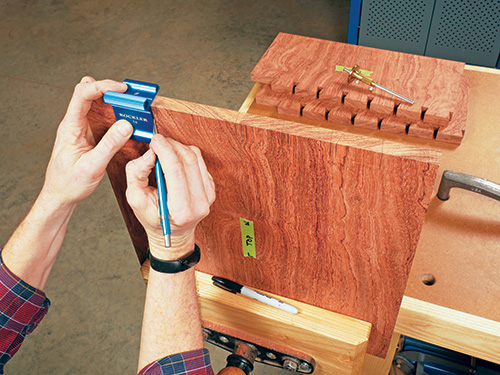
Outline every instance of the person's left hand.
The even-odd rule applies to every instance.
[[[103,96],[106,91],[125,92],[128,86],[124,83],[109,80],[97,81],[90,77],[84,77],[76,87],[65,117],[59,126],[52,154],[47,169],[44,186],[40,195],[52,204],[70,207],[89,196],[96,188],[102,179],[107,165],[116,152],[125,144],[132,134],[133,128],[129,122],[122,120],[118,121],[109,129],[100,142],[96,145],[87,117],[93,101]]]

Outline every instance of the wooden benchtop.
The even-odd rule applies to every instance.
[[[500,257],[500,202],[483,196],[459,189],[452,189],[449,201],[443,202],[433,196],[425,221],[405,295],[500,322]],[[467,129],[462,145],[454,149],[444,150],[439,175],[446,169],[469,174],[500,183],[500,72],[492,69],[481,71],[468,68],[465,73],[471,80]],[[435,275],[436,283],[431,286],[424,285],[421,280],[423,274]]]

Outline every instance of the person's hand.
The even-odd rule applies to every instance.
[[[186,146],[176,141],[157,134],[153,138],[150,145],[150,149],[143,156],[128,163],[126,169],[128,186],[126,193],[127,199],[135,214],[147,232],[151,252],[155,257],[166,260],[172,260],[177,259],[193,249],[195,227],[202,219],[208,215],[211,205],[215,199],[215,187],[213,179],[207,169],[199,149],[194,146]],[[156,153],[164,172],[168,195],[167,199],[172,235],[172,248],[164,248],[164,238],[159,220],[158,193],[156,188],[149,186],[148,177],[154,167]]]
[[[90,77],[84,77],[76,87],[66,114],[59,127],[52,154],[47,169],[44,185],[40,197],[52,204],[70,207],[89,196],[96,188],[102,179],[107,165],[116,152],[122,147],[131,136],[133,129],[131,124],[123,120],[118,121],[109,129],[97,146],[88,123],[87,116],[93,101],[103,96],[107,90],[123,92],[128,88],[126,84],[109,80],[97,81]]]

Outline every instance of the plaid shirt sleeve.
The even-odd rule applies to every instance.
[[[4,374],[4,366],[9,359],[17,352],[27,334],[31,333],[35,329],[47,312],[50,305],[50,301],[43,292],[31,286],[12,273],[3,262],[0,251],[0,374]]]
[[[214,375],[210,362],[209,353],[207,349],[196,350],[167,356],[148,365],[141,370],[138,375]]]
[[[31,286],[12,273],[3,262],[0,250],[0,375],[4,373],[4,365],[19,349],[25,337],[34,330],[46,314],[50,305],[50,301],[43,292]],[[209,354],[207,348],[168,356],[154,362],[142,369],[139,375],[214,375],[210,362]]]

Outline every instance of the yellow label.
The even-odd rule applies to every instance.
[[[240,225],[242,241],[243,253],[245,257],[251,257],[256,258],[255,238],[254,231],[254,225],[252,221],[240,217]]]
[[[340,71],[342,72],[344,68],[352,69],[352,67],[347,67],[339,65],[336,65],[336,71]],[[364,70],[360,70],[361,74],[365,75],[366,76],[371,76],[369,75],[373,73],[373,71]]]

